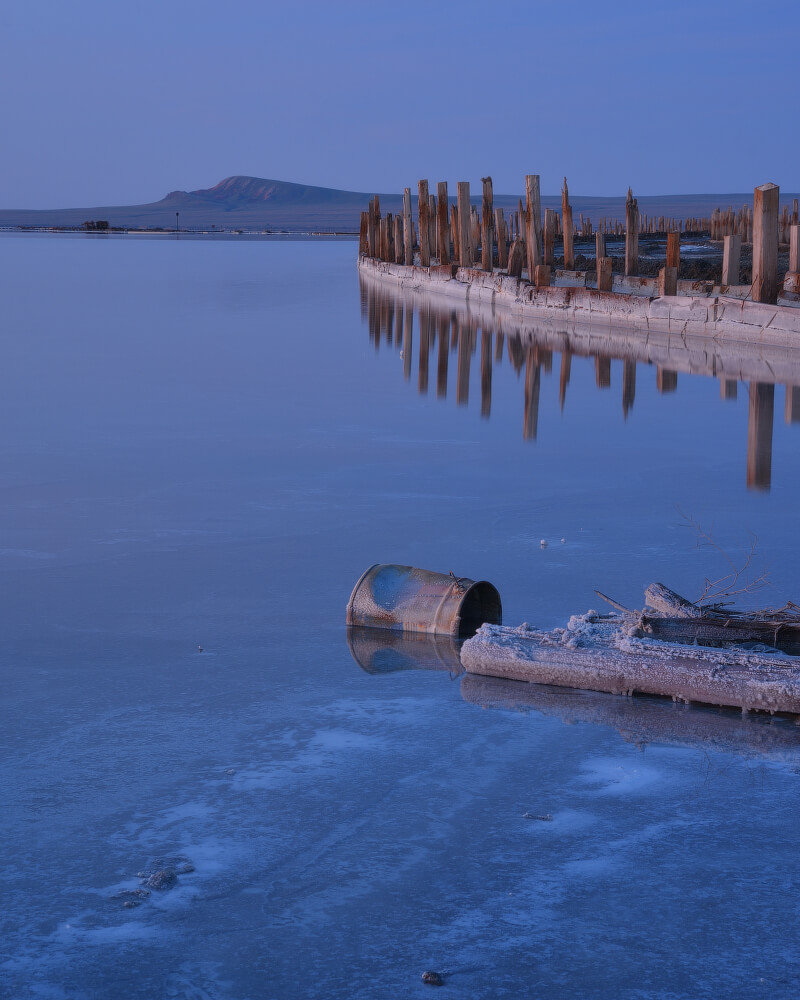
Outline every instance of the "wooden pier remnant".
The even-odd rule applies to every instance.
[[[543,231],[544,252],[542,262],[551,268],[554,264],[554,246],[556,225],[555,224],[555,212],[549,208],[545,210],[545,215]]]
[[[723,263],[721,281],[722,286],[738,285],[739,279],[742,238],[737,234],[731,234],[724,237]]]
[[[525,213],[525,233],[524,238],[526,247],[528,272],[530,279],[534,275],[536,266],[542,262],[541,204],[539,175],[525,175],[526,204]]]
[[[573,216],[572,209],[569,203],[569,197],[567,180],[564,176],[562,191],[562,224],[564,256],[564,268],[568,270],[574,270],[574,235]]]
[[[469,182],[458,182],[457,189],[458,219],[459,251],[459,263],[461,267],[468,267],[472,266],[470,247],[470,187]]]
[[[672,231],[667,234],[667,241],[666,264],[667,268],[675,268],[679,273],[680,267],[680,233],[677,231]]]
[[[633,197],[631,188],[629,186],[626,203],[625,260],[625,276],[634,276],[638,274],[638,251],[639,219],[638,202]]]
[[[491,176],[482,178],[483,189],[482,195],[481,239],[482,257],[481,265],[483,270],[489,272],[493,272],[493,193]]]
[[[508,248],[507,235],[505,229],[505,222],[502,208],[497,208],[494,210],[495,218],[495,225],[498,253],[498,266],[502,269],[506,269],[508,262]]]
[[[430,235],[429,214],[430,210],[428,184],[428,180],[419,180],[418,185],[418,218],[419,232],[420,264],[425,267],[430,266]]]
[[[599,291],[611,292],[613,289],[612,258],[605,256],[597,257],[597,286]],[[602,235],[598,233],[598,236]]]
[[[779,187],[772,182],[756,187],[754,191],[753,224],[753,244],[752,297],[753,301],[772,304],[776,303],[778,291],[777,271],[778,257],[778,231]]]
[[[411,202],[410,187],[404,188],[403,207],[404,231],[404,256],[406,265],[413,265],[413,260],[414,234]]]
[[[677,289],[678,271],[677,267],[671,266],[666,266],[660,269],[658,277],[658,291],[660,296],[672,296],[677,295]]]
[[[790,228],[789,251],[789,271],[794,274],[800,273],[800,225],[796,224],[792,224]]]
[[[438,239],[438,254],[440,264],[445,265],[450,263],[450,236],[448,214],[449,210],[447,182],[438,182],[437,187],[437,217]]]

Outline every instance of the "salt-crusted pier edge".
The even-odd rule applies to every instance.
[[[451,264],[423,266],[392,263],[361,255],[357,263],[361,273],[381,283],[415,291],[427,291],[467,303],[473,302],[518,318],[560,318],[578,323],[630,328],[645,338],[649,331],[701,336],[728,341],[800,349],[800,309],[793,305],[759,303],[738,296],[750,286],[734,286],[730,295],[702,282],[680,282],[678,286],[699,286],[693,294],[657,295],[657,279],[617,277],[618,290],[602,291],[588,286],[583,272],[562,272],[555,277],[562,284],[537,287],[527,281],[496,270],[490,272]]]

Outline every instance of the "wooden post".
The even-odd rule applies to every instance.
[[[790,234],[789,243],[790,247],[789,258],[789,271],[795,273],[800,272],[800,225],[796,224],[792,224],[790,228]]]
[[[551,268],[554,263],[554,244],[555,226],[554,211],[548,208],[545,212],[543,235],[544,248],[543,259],[543,263]]]
[[[747,487],[768,490],[771,483],[771,466],[774,404],[774,385],[770,383],[749,383],[748,443],[747,454]],[[776,213],[775,239],[777,243],[777,211]],[[755,216],[759,214],[756,209]]]
[[[379,258],[378,238],[377,225],[375,209],[375,197],[369,200],[368,209],[368,252],[371,258]]]
[[[660,296],[673,296],[677,294],[677,277],[678,273],[677,268],[666,266],[660,269],[658,277],[658,290]]]
[[[494,213],[495,215],[495,226],[498,251],[498,266],[502,269],[506,269],[508,262],[508,247],[505,229],[505,222],[502,208],[496,208]]]
[[[396,264],[402,264],[404,260],[404,250],[403,239],[402,220],[399,214],[394,217],[394,259]]]
[[[419,232],[420,262],[423,267],[430,266],[429,218],[429,196],[427,180],[419,180],[418,185],[418,216]]]
[[[369,237],[368,238],[369,228],[369,211],[362,211],[360,214],[359,251],[359,257],[364,256],[368,253]]]
[[[597,260],[597,286],[599,291],[611,292],[613,288],[612,261],[611,257],[599,257]]]
[[[458,214],[459,244],[459,263],[461,267],[472,267],[470,256],[470,229],[471,225],[470,210],[470,189],[469,182],[458,182],[457,192]]]
[[[667,238],[666,267],[674,268],[679,271],[680,267],[680,233],[676,231],[669,231]]]
[[[428,225],[429,229],[429,252],[432,258],[438,256],[437,241],[437,208],[435,196],[431,194],[428,199],[429,205]]]
[[[723,264],[721,282],[723,286],[735,285],[739,284],[740,261],[742,240],[741,235],[732,235],[724,237]]]
[[[510,249],[507,265],[507,272],[509,276],[521,278],[525,254],[525,246],[522,240],[516,238],[513,242]]]
[[[633,276],[638,274],[638,202],[633,197],[631,188],[629,187],[626,202],[626,221],[625,268],[625,276]]]
[[[535,267],[534,278],[534,282],[537,288],[549,287],[551,282],[551,269],[549,265],[540,264]]]
[[[413,265],[413,259],[414,235],[412,215],[410,188],[406,187],[404,190],[403,207],[404,235],[404,256],[406,265]]]
[[[596,252],[596,259],[598,262],[601,258],[606,256],[605,234],[599,228],[595,234]]]
[[[441,264],[445,265],[450,263],[450,237],[448,217],[448,195],[446,182],[439,182],[437,186],[437,215],[439,259]]]
[[[453,259],[457,264],[460,259],[459,252],[460,242],[459,232],[460,232],[458,209],[455,204],[450,206],[450,224],[453,248]]]
[[[483,186],[481,232],[482,258],[482,270],[489,272],[493,272],[493,199],[492,180],[489,176],[481,179]]]
[[[779,187],[771,182],[755,188],[753,212],[753,239],[752,300],[758,302],[773,303],[777,301],[778,286],[777,275],[778,238],[777,230],[779,201]]]
[[[564,268],[567,270],[574,270],[574,235],[573,216],[572,209],[569,203],[568,187],[566,177],[564,177],[562,191],[562,223],[564,255]]]
[[[526,247],[529,280],[533,280],[536,265],[542,263],[541,205],[540,194],[540,175],[525,175],[526,201],[526,223],[524,236]]]

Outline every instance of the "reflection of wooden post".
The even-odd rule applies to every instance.
[[[448,215],[449,211],[447,182],[439,182],[437,186],[437,214],[439,259],[441,264],[448,264],[450,260],[450,237]]]
[[[429,193],[427,180],[419,180],[418,185],[418,215],[420,258],[421,266],[430,266],[429,219]]]
[[[458,182],[457,191],[458,215],[459,255],[459,263],[461,267],[472,267],[470,256],[470,189],[469,182]]]
[[[492,383],[492,364],[491,333],[482,328],[481,357],[481,417],[489,418],[491,411]]]
[[[740,235],[732,234],[724,237],[723,263],[721,283],[724,286],[735,285],[739,284],[740,263],[742,239]]]
[[[425,307],[420,310],[420,335],[419,358],[419,371],[418,386],[420,394],[426,394],[428,390],[429,358],[430,348],[430,326],[431,320],[429,308]]]
[[[676,391],[677,387],[677,372],[672,370],[665,369],[659,366],[657,369],[657,389],[659,393],[671,393]]]
[[[499,365],[502,361],[504,344],[504,334],[498,331],[495,335],[496,344],[495,345],[495,360]]]
[[[629,187],[626,202],[626,215],[625,272],[626,276],[638,275],[638,240],[639,222],[638,201],[633,198],[631,189]]]
[[[566,176],[564,177],[562,191],[562,222],[564,257],[564,268],[568,270],[574,270],[574,235],[573,216],[572,209],[569,203],[569,196]]]
[[[800,387],[787,385],[785,388],[785,421],[787,424],[800,422]]]
[[[401,347],[402,342],[404,319],[404,306],[402,302],[398,302],[396,307],[395,318],[395,330],[394,339],[396,347]]]
[[[597,388],[609,388],[611,385],[611,358],[604,356],[597,356],[595,360],[596,384]]]
[[[461,323],[458,334],[458,352],[456,398],[457,405],[467,405],[469,396],[469,384],[471,355],[470,344],[470,331],[468,325]]]
[[[404,239],[405,265],[413,265],[414,235],[411,204],[410,188],[404,188],[403,208],[404,226]]]
[[[404,376],[406,380],[410,380],[412,360],[413,336],[413,309],[409,306],[405,311],[404,321],[403,346],[402,350],[404,365]]]
[[[525,440],[535,440],[537,436],[540,386],[540,367],[535,348],[528,348],[526,355],[526,371],[524,395],[524,415],[523,436]]]
[[[449,318],[445,316],[441,316],[438,325],[438,338],[439,338],[438,349],[437,394],[438,398],[446,398],[447,392],[448,367],[449,353],[450,329],[450,322]]]
[[[527,254],[527,266],[529,278],[532,282],[536,265],[542,262],[541,249],[541,216],[540,179],[539,175],[525,175],[526,200],[524,241]]]
[[[728,401],[737,399],[737,391],[738,383],[736,379],[721,379],[720,384],[720,398]]]
[[[560,381],[559,386],[559,395],[560,407],[563,412],[565,403],[566,391],[569,383],[571,370],[571,352],[566,348],[561,355]]]
[[[779,187],[769,182],[754,189],[753,237],[752,299],[757,302],[776,303],[778,290],[777,273],[778,241],[777,229],[779,201]]]
[[[635,397],[636,377],[636,365],[635,361],[625,359],[623,366],[623,394],[622,398],[623,414],[626,420],[629,412],[632,409]]]
[[[481,231],[482,261],[482,270],[492,272],[493,268],[493,199],[492,180],[490,176],[482,179],[482,208]]]
[[[747,487],[758,489],[769,489],[771,481],[771,468],[774,398],[774,385],[767,383],[749,383],[748,443],[747,452]]]

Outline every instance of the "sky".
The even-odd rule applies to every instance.
[[[454,2],[205,0],[5,0],[0,5],[0,137],[0,208],[58,208],[142,203],[158,200],[171,190],[210,187],[226,176],[242,174],[366,192],[396,192],[424,177],[454,182],[492,175],[496,193],[519,193],[526,173],[540,173],[543,194],[558,193],[564,175],[573,195],[656,194],[747,192],[768,180],[788,191],[800,190],[800,130],[793,102],[800,3],[774,0],[653,3],[649,0]]]

